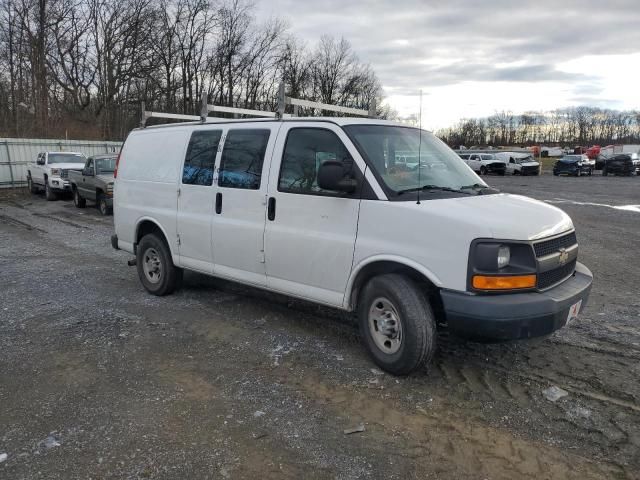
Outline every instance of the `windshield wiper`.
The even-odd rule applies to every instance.
[[[487,193],[498,193],[498,190],[495,189],[486,185],[478,184],[480,183],[475,183],[475,184],[463,186],[459,188],[462,190],[475,190],[480,195]]]
[[[398,191],[397,194],[400,195],[404,193],[416,192],[420,191],[431,190],[444,191],[448,192],[461,193],[466,195],[470,195],[472,193],[459,189],[454,189],[454,188],[435,185],[425,185],[421,187],[410,188]]]

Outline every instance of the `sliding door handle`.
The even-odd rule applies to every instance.
[[[268,202],[268,215],[267,215],[269,220],[272,221],[275,219],[276,207],[276,201],[275,197],[269,197]]]
[[[216,214],[220,214],[222,210],[222,193],[217,193],[216,196],[215,206],[215,210]]]

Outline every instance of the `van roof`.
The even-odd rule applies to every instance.
[[[386,125],[391,126],[412,127],[408,125],[398,122],[376,119],[357,117],[286,117],[282,119],[267,118],[247,119],[229,119],[210,117],[206,120],[206,124],[220,124],[245,123],[265,123],[288,122],[325,122],[343,126],[356,124],[361,125],[365,124],[374,125]],[[133,130],[141,130],[190,126],[196,126],[205,124],[199,121],[193,121],[191,122],[182,122],[147,126],[143,128],[137,128]]]

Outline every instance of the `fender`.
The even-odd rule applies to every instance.
[[[441,287],[443,282],[431,271],[422,265],[414,261],[404,257],[393,255],[374,255],[364,259],[352,269],[346,288],[343,306],[345,309],[350,310],[352,305],[352,296],[354,284],[360,272],[367,266],[376,262],[391,262],[406,266],[415,270],[421,274],[437,287]]]
[[[165,238],[172,257],[173,262],[177,267],[179,264],[179,256],[175,253],[170,240],[168,240],[172,237],[169,236],[164,228],[155,218],[147,216],[143,216],[138,218],[136,222],[134,242],[134,253],[136,253],[137,247],[137,240],[140,227],[141,223],[148,221],[154,224],[161,231]]]

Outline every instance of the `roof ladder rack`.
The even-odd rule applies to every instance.
[[[207,101],[207,94],[203,91],[201,103],[201,109],[200,116],[193,115],[166,113],[145,110],[145,102],[141,102],[141,120],[140,127],[145,128],[148,118],[161,118],[173,120],[198,121],[205,123],[209,118],[209,112],[229,113],[235,116],[239,115],[243,115],[267,118],[288,118],[294,116],[298,116],[299,108],[311,108],[357,116],[376,118],[376,102],[373,98],[368,110],[340,106],[290,97],[286,97],[284,83],[280,83],[278,91],[278,107],[277,112],[216,105],[210,105]],[[286,105],[293,105],[294,112],[293,115],[284,113]]]

